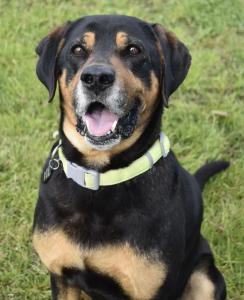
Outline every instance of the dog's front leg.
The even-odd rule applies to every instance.
[[[224,280],[222,275],[215,265],[214,262],[213,256],[209,255],[206,255],[200,258],[198,263],[191,275],[185,288],[185,290],[180,300],[195,300],[199,299],[204,300],[226,300],[226,289]]]
[[[51,286],[52,296],[52,300],[91,300],[91,298],[87,298],[85,294],[79,289],[74,287],[68,286],[67,283],[66,284],[61,276],[57,276],[53,274],[50,275]]]

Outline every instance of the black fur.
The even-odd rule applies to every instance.
[[[228,166],[226,162],[216,162],[202,168],[193,176],[181,167],[174,154],[171,150],[167,158],[161,158],[150,170],[130,180],[113,186],[101,187],[96,191],[82,188],[70,179],[67,179],[62,168],[55,171],[45,184],[41,179],[39,197],[35,212],[33,229],[43,233],[52,228],[62,228],[74,243],[91,249],[108,244],[128,243],[142,254],[146,254],[154,251],[158,252],[159,260],[165,263],[167,267],[167,276],[165,281],[151,300],[173,300],[180,299],[190,276],[198,267],[204,265],[206,275],[215,284],[215,300],[225,300],[225,286],[224,279],[215,266],[211,251],[206,241],[200,233],[203,213],[201,191],[208,178]],[[129,149],[113,157],[108,165],[104,166],[100,171],[119,168],[127,166],[146,152],[159,136],[162,113],[170,94],[174,92],[184,79],[190,66],[190,55],[186,47],[176,39],[173,46],[168,34],[158,30],[158,25],[151,25],[134,18],[122,16],[96,16],[86,18],[70,23],[56,35],[44,39],[38,47],[37,52],[40,56],[37,68],[38,77],[48,88],[51,100],[54,96],[57,76],[64,66],[69,71],[69,76],[73,76],[77,67],[77,63],[73,61],[67,61],[67,52],[70,48],[72,39],[79,31],[82,26],[101,34],[109,47],[111,43],[111,36],[113,32],[126,30],[134,35],[138,35],[144,43],[149,58],[140,69],[138,62],[125,61],[125,63],[147,86],[150,80],[149,75],[152,69],[159,80],[164,96],[163,98],[160,90],[156,104],[149,122],[141,136]],[[116,281],[93,270],[86,266],[85,271],[71,267],[62,269],[62,278],[51,273],[52,298],[58,299],[60,281],[65,286],[77,286],[88,294],[95,300],[130,299]],[[61,105],[60,136],[64,153],[67,159],[80,165],[87,166],[82,154],[73,146],[65,135],[62,126],[65,113]],[[156,44],[159,40],[164,58],[164,68],[160,63],[159,55]],[[57,56],[58,42],[65,36],[66,42],[59,56]],[[99,55],[107,55],[106,49],[99,49]],[[46,168],[49,158],[44,167]]]

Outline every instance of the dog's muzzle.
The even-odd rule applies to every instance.
[[[99,102],[95,102],[89,105],[87,112],[81,117],[77,117],[77,130],[81,135],[85,136],[88,142],[93,145],[98,147],[107,146],[111,145],[112,146],[119,143],[121,139],[125,139],[131,136],[136,126],[139,108],[139,101],[136,101],[134,105],[124,116],[120,117],[115,113],[114,113],[108,108],[103,104]]]
[[[85,67],[81,74],[80,79],[75,92],[75,107],[77,122],[77,130],[81,135],[85,137],[86,142],[94,148],[101,150],[106,150],[118,144],[122,139],[126,139],[132,135],[137,123],[138,115],[140,104],[139,99],[129,100],[127,93],[116,79],[116,74],[112,66],[103,64],[95,64]]]

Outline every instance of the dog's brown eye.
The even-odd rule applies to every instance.
[[[75,56],[81,56],[82,55],[84,51],[82,47],[79,45],[77,45],[75,46],[71,49],[71,51]]]
[[[139,54],[141,52],[140,48],[134,45],[130,46],[128,46],[128,50],[129,54],[134,56]]]

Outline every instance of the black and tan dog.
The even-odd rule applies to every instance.
[[[36,50],[39,56],[36,74],[49,91],[51,101],[54,97],[57,81],[60,94],[60,142],[56,143],[44,167],[34,220],[33,237],[34,248],[49,271],[51,277],[52,299],[67,300],[90,299],[177,300],[223,300],[226,296],[224,279],[214,264],[214,259],[207,242],[201,235],[202,209],[201,190],[209,177],[226,168],[228,163],[220,161],[205,165],[192,176],[180,166],[173,153],[169,151],[166,136],[160,135],[163,109],[167,106],[169,97],[183,81],[190,67],[191,57],[184,44],[158,24],[150,24],[132,17],[122,16],[89,16],[66,24],[51,33],[41,41]]]

